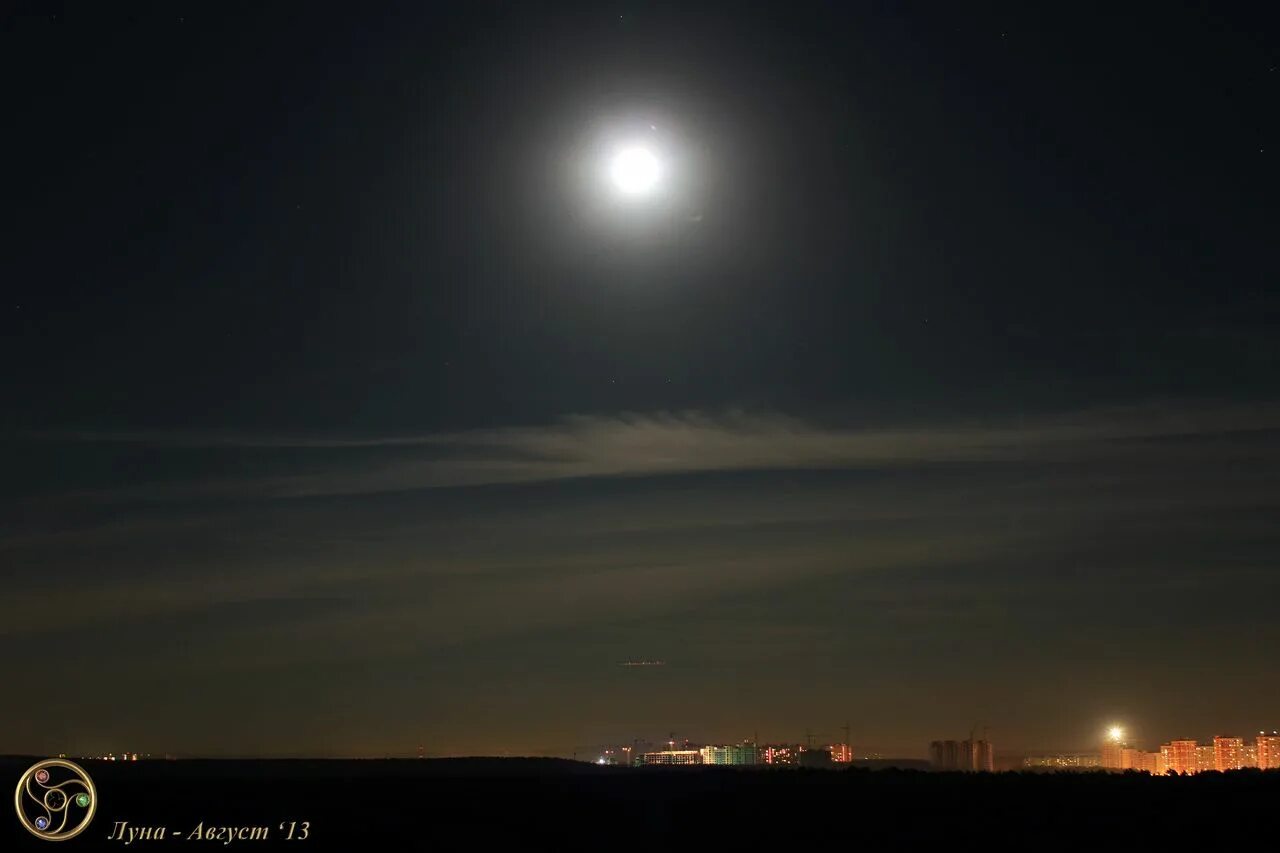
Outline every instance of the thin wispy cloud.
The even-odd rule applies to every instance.
[[[139,484],[112,493],[122,497],[287,498],[522,483],[598,477],[636,477],[722,471],[831,469],[954,462],[962,463],[1114,457],[1139,458],[1163,452],[1160,442],[1195,441],[1280,429],[1280,406],[1212,406],[1114,408],[1026,420],[947,425],[858,427],[820,424],[778,414],[694,412],[572,417],[547,425],[406,436],[377,437],[216,435],[193,433],[80,433],[61,436],[76,442],[138,443],[172,451],[245,449],[270,454],[271,450],[314,451],[301,457],[293,455],[270,475],[233,478],[212,473],[198,480]]]

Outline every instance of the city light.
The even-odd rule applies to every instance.
[[[1150,750],[1132,741],[1132,733],[1120,724],[1106,726],[1095,749],[1081,752],[1029,752],[1016,756],[1007,752],[998,760],[992,743],[985,739],[931,741],[928,761],[912,758],[894,759],[940,771],[989,772],[1022,768],[1038,771],[1078,771],[1098,770],[1141,773],[1156,777],[1172,774],[1189,775],[1211,771],[1226,772],[1250,769],[1280,769],[1280,734],[1259,733],[1251,743],[1238,736],[1216,734],[1207,744],[1192,738],[1172,739]],[[696,744],[685,738],[670,737],[658,743],[656,751],[639,745],[633,755],[631,746],[608,747],[596,763],[625,766],[663,765],[697,766],[718,765],[761,766],[849,766],[855,763],[851,744],[837,743],[821,747],[791,743],[759,743],[753,739],[732,743]],[[868,752],[862,757],[876,760],[883,757]]]

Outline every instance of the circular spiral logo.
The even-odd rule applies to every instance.
[[[75,763],[64,759],[46,759],[31,766],[20,778],[15,793],[15,807],[20,821],[29,832],[43,840],[56,841],[69,839],[81,833],[93,819],[97,806],[97,793],[93,782],[87,773]]]

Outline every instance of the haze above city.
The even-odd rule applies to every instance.
[[[817,3],[412,4],[331,11],[175,2],[5,13],[0,64],[10,81],[6,249],[0,256],[0,573],[0,676],[18,697],[3,710],[0,753],[379,756],[575,754],[675,732],[700,743],[845,743],[878,754],[926,758],[930,743],[984,731],[998,750],[1096,750],[1113,724],[1150,752],[1173,740],[1279,728],[1280,404],[1276,224],[1277,86],[1273,9],[1169,7],[1156,17],[1110,5]]]

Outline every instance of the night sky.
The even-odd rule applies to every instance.
[[[1280,56],[1274,6],[1225,3],[663,3],[318,4],[22,3],[0,23],[4,142],[0,368],[0,752],[265,755],[562,754],[674,732],[698,741],[837,741],[847,720],[856,748],[909,756],[982,725],[999,749],[1090,747],[1117,721],[1142,744],[1280,726],[1280,227]],[[651,145],[664,166],[658,193],[623,199],[601,175],[607,150],[620,139]]]

